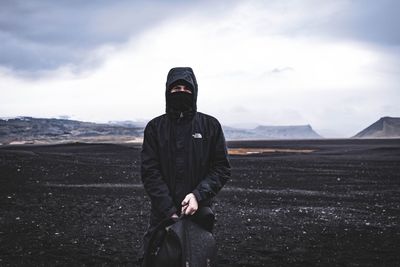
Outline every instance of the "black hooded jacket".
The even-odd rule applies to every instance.
[[[147,125],[144,132],[144,140],[141,155],[142,162],[141,167],[141,176],[144,187],[151,199],[152,209],[152,216],[161,220],[175,213],[180,214],[180,204],[185,196],[191,192],[195,195],[200,206],[209,206],[213,197],[217,194],[230,177],[230,166],[227,156],[227,149],[222,129],[218,120],[211,116],[198,112],[196,106],[198,87],[195,76],[191,68],[172,68],[168,74],[166,85],[166,113],[151,120]],[[174,110],[169,103],[169,90],[177,81],[185,83],[191,88],[193,96],[192,108],[184,112]]]

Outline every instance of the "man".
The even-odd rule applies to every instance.
[[[203,208],[211,207],[213,197],[217,194],[230,177],[230,166],[227,156],[227,149],[222,129],[218,120],[208,115],[198,112],[196,103],[198,90],[197,81],[192,69],[188,67],[178,67],[170,70],[167,77],[166,88],[166,113],[151,120],[147,125],[144,132],[144,139],[141,156],[142,161],[141,168],[141,176],[144,187],[151,200],[151,212],[148,230],[144,236],[142,254],[146,249],[152,232],[159,223],[167,218],[187,215],[196,218],[196,211]],[[207,229],[212,230],[212,225],[204,225]],[[202,224],[201,216],[196,222]]]

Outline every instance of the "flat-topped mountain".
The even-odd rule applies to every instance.
[[[120,124],[116,123],[110,124],[102,124],[65,119],[45,118],[19,117],[5,120],[0,118],[0,144],[25,143],[41,143],[67,141],[127,141],[139,139],[143,136],[143,127],[128,123]]]
[[[311,139],[322,138],[319,134],[314,131],[310,125],[300,125],[298,126],[259,126],[255,128],[251,129],[244,129],[229,127],[225,127],[223,128],[226,139],[231,140],[251,140],[274,139]]]
[[[353,138],[400,138],[400,118],[396,117],[383,117],[371,125],[355,135]]]

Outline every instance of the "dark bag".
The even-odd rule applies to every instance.
[[[177,219],[168,219],[160,223],[155,230],[150,240],[149,245],[144,258],[143,266],[148,267],[211,267],[216,265],[216,243],[212,233],[208,231],[192,220],[191,216],[187,216]],[[203,210],[199,215],[204,214],[208,215],[209,220],[211,215]],[[200,221],[199,216],[196,216],[196,221]],[[207,226],[211,223],[206,222]]]

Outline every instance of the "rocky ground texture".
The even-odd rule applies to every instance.
[[[218,196],[214,209],[217,215],[215,234],[218,244],[218,266],[398,266],[400,262],[399,246],[400,242],[400,140],[348,140],[265,141],[229,142],[229,148],[263,149],[264,153],[236,153],[231,155],[232,178]],[[117,265],[136,266],[137,253],[147,222],[149,203],[140,181],[140,144],[95,144],[74,143],[48,146],[31,145],[5,146],[0,147],[0,266],[55,266],[66,265],[83,266],[88,265],[113,266]]]

